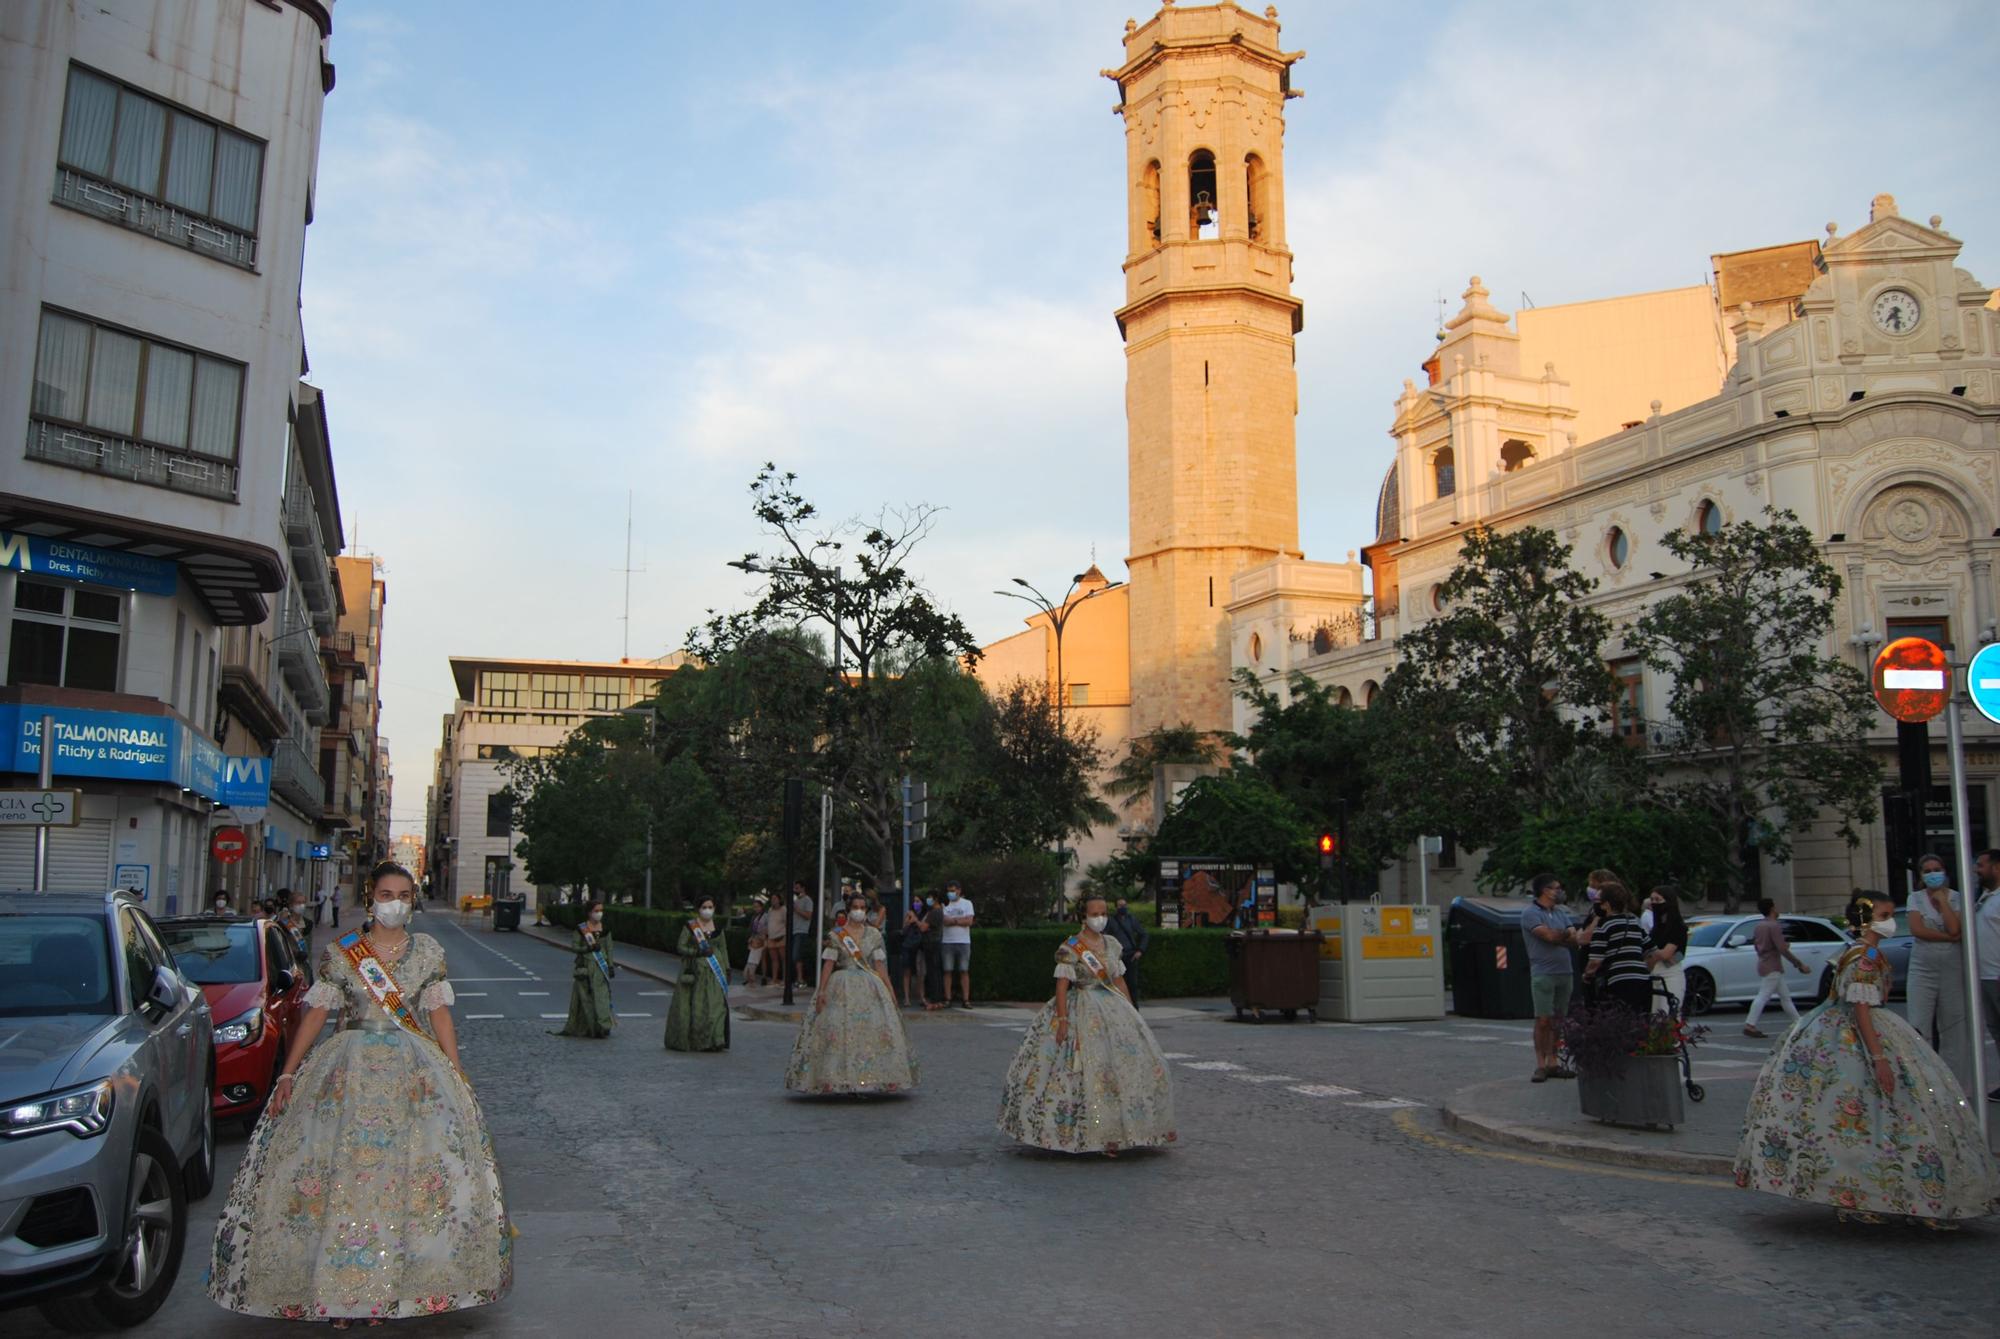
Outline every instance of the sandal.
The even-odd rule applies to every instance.
[[[1530,1081],[1537,1084],[1546,1082],[1550,1075],[1549,1069],[1542,1067],[1537,1067],[1532,1073]]]

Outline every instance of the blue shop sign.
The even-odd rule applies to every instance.
[[[316,860],[325,860],[331,857],[330,844],[320,843],[312,843],[310,847],[309,858]]]
[[[178,566],[171,562],[122,551],[110,550],[32,535],[0,530],[0,569],[11,569],[34,575],[127,589],[150,595],[173,596],[178,589]]]
[[[42,752],[41,721],[44,714],[52,718],[52,771],[55,777],[91,777],[173,784],[225,805],[261,806],[269,803],[269,759],[259,757],[239,758],[225,756],[214,743],[173,717],[0,703],[0,770],[29,774],[38,772]]]

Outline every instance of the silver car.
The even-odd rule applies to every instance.
[[[214,1064],[213,1020],[202,990],[185,980],[141,905],[128,895],[0,892],[0,1308],[35,1302],[62,1329],[130,1327],[154,1315],[174,1285],[186,1240],[189,1201],[207,1195],[215,1177],[215,1142],[210,1093]]]

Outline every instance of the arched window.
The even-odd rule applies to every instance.
[[[1455,466],[1453,449],[1447,446],[1439,449],[1432,458],[1435,497],[1440,499],[1451,496],[1455,493]]]
[[[1247,235],[1252,242],[1265,240],[1269,231],[1270,208],[1270,192],[1269,173],[1261,157],[1252,152],[1245,157],[1246,199],[1248,203],[1248,220]]]
[[[1134,251],[1149,250],[1161,241],[1161,169],[1158,160],[1148,161],[1142,173],[1138,188],[1138,208],[1140,232],[1134,243]]]
[[[1214,238],[1218,236],[1218,184],[1214,154],[1206,149],[1199,149],[1192,154],[1189,161],[1189,189],[1188,196],[1190,211],[1189,238]]]
[[[1372,707],[1378,691],[1378,686],[1373,680],[1367,680],[1362,687],[1362,699],[1364,707]]]
[[[1249,657],[1252,663],[1262,663],[1263,645],[1260,634],[1253,632],[1249,640]]]
[[[1351,708],[1354,704],[1353,693],[1345,687],[1338,688],[1336,700],[1338,706]]]
[[[1533,462],[1535,452],[1528,442],[1517,439],[1511,439],[1503,443],[1501,451],[1501,467],[1503,472],[1514,472]]]
[[[1713,500],[1705,499],[1698,506],[1696,514],[1696,526],[1699,533],[1708,536],[1713,536],[1719,534],[1723,524],[1723,519],[1720,507]]]
[[[1431,587],[1429,600],[1431,607],[1434,611],[1441,612],[1446,608],[1446,601],[1443,584],[1438,584]]]
[[[1621,570],[1626,566],[1630,556],[1630,539],[1620,526],[1612,526],[1606,534],[1606,556],[1612,570]]]

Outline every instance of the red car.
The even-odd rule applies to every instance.
[[[156,923],[182,974],[203,989],[215,1022],[214,1116],[217,1120],[241,1118],[248,1126],[260,1116],[304,1008],[308,974],[298,959],[295,940],[278,921],[260,917],[202,916],[161,920]]]

